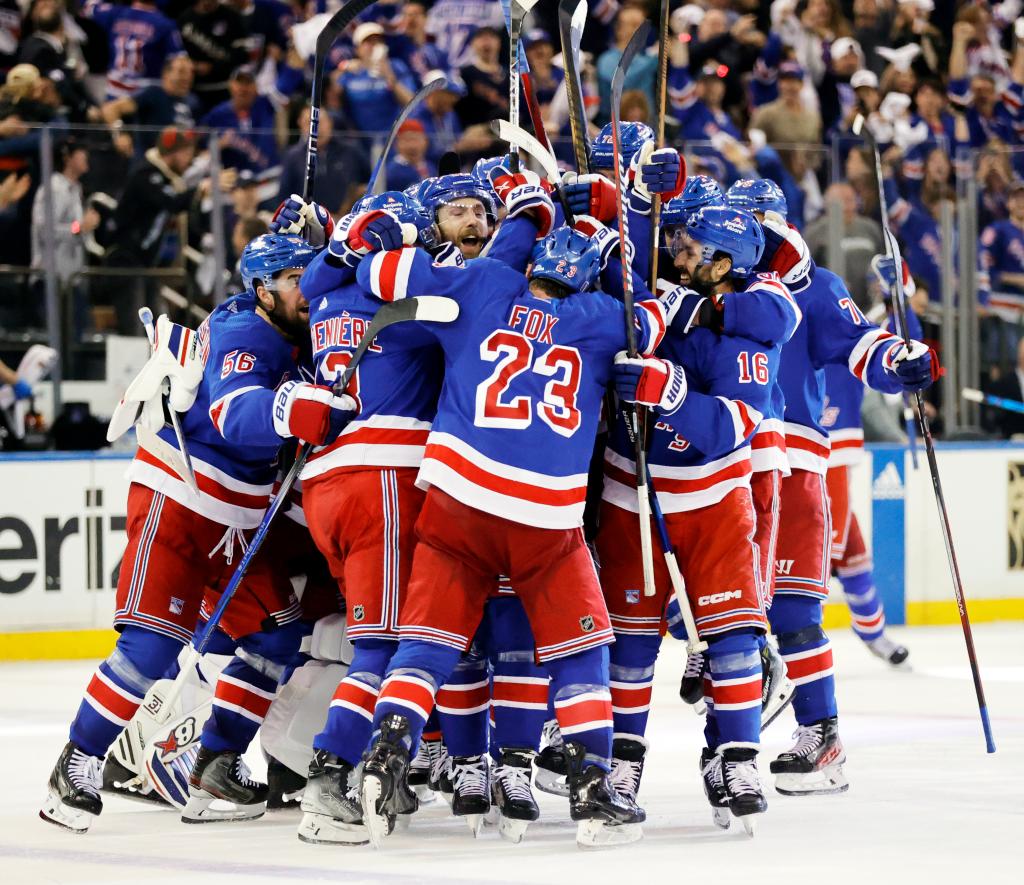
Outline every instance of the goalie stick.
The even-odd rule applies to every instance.
[[[915,392],[918,426],[925,450],[956,600],[963,632],[985,739],[987,753],[996,751],[965,598],[962,580],[954,547],[947,507],[944,498],[934,445],[921,391]],[[852,132],[863,137],[873,153],[883,235],[887,256],[894,260],[896,268],[902,268],[902,259],[898,243],[890,227],[881,160],[878,145],[863,116],[858,114],[853,123]],[[893,302],[901,335],[909,348],[910,338],[906,319],[908,306],[901,273],[896,272]]]
[[[583,102],[581,77],[579,67],[581,60],[581,42],[588,12],[587,0],[560,0],[558,14],[560,39],[565,77],[565,87],[569,110],[569,121],[574,154],[578,173],[585,174],[589,171],[589,159],[590,147],[587,132],[587,119]]]
[[[206,623],[193,638],[188,653],[174,684],[164,701],[165,707],[171,710],[184,684],[184,674],[197,664],[234,594],[240,585],[249,566],[264,541],[273,520],[287,498],[305,464],[312,449],[311,445],[303,443],[293,464],[264,515],[227,586],[221,593],[217,604]],[[335,382],[334,389],[336,396],[345,392],[360,362],[378,334],[394,324],[416,320],[430,322],[453,322],[459,315],[458,303],[450,298],[435,296],[423,296],[386,303],[378,309],[355,350],[341,378]]]

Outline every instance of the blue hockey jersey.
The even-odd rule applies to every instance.
[[[610,380],[614,354],[626,347],[625,310],[621,303],[602,292],[589,292],[551,300],[533,296],[523,275],[492,259],[480,258],[460,267],[438,267],[424,251],[408,247],[362,261],[356,274],[362,287],[383,300],[438,294],[456,299],[461,307],[459,318],[451,324],[426,324],[444,349],[445,373],[436,416],[428,440],[417,484],[424,488],[434,486],[474,508],[534,527],[564,529],[582,526],[589,465],[604,392]],[[665,315],[657,301],[636,304],[634,314],[640,346],[652,353],[665,333]]]
[[[107,88],[109,97],[127,96],[147,85],[159,83],[163,66],[168,58],[185,52],[178,29],[174,22],[159,11],[133,6],[126,6],[92,0],[83,7],[83,13],[98,23],[108,34],[110,57]]]
[[[1003,279],[1003,273],[1024,274],[1024,230],[1009,220],[995,222],[984,229],[980,238],[978,282],[978,296],[981,303],[1009,322],[1018,322],[1024,310],[1024,287]]]
[[[208,317],[197,332],[205,370],[195,403],[182,419],[182,428],[193,464],[200,493],[198,498],[170,467],[155,454],[140,447],[127,478],[162,493],[183,506],[221,524],[246,529],[257,527],[266,509],[277,472],[277,455],[284,441],[274,428],[272,409],[276,388],[284,381],[300,377],[299,348],[285,339],[273,326],[255,313],[255,297],[250,291],[229,299]],[[173,430],[167,426],[158,434],[173,447],[177,446]]]

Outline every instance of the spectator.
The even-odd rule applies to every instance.
[[[428,141],[423,124],[419,120],[411,119],[404,122],[398,131],[395,146],[395,156],[386,164],[386,181],[388,190],[402,190],[415,183],[432,176],[432,172],[427,160]]]
[[[434,70],[450,70],[449,61],[443,50],[431,40],[427,32],[427,0],[406,0],[400,11],[396,33],[387,36],[387,40],[390,56],[403,62],[414,74],[420,85],[426,82],[427,74]]]
[[[470,152],[485,150],[494,140],[486,125],[473,126],[464,132],[455,109],[459,101],[467,95],[466,87],[457,76],[448,75],[447,86],[431,93],[413,113],[410,119],[418,120],[423,126],[429,140],[428,159],[434,165],[447,150]],[[427,74],[428,81],[442,74],[439,70]]]
[[[634,122],[651,123],[651,110],[646,96],[641,90],[628,90],[623,93],[620,104],[620,119],[624,122]]]
[[[1017,180],[1010,185],[1008,199],[1009,218],[993,223],[984,229],[980,238],[978,280],[978,294],[981,304],[1002,320],[1011,324],[1018,324],[1024,314],[1024,182]],[[1017,335],[1013,335],[1013,343],[1015,347]]]
[[[878,202],[878,191],[873,154],[869,149],[858,146],[849,151],[847,155],[844,170],[844,177],[856,193],[861,214],[871,218],[877,215],[879,209]]]
[[[129,6],[119,6],[97,0],[87,0],[83,12],[98,23],[108,34],[110,57],[107,75],[107,98],[127,96],[146,86],[157,83],[167,57],[184,53],[181,37],[174,22],[159,11],[157,3],[146,0],[136,0]]]
[[[202,125],[222,132],[218,137],[221,150],[221,162],[224,167],[250,171],[258,175],[275,174],[280,161],[276,136],[274,130],[276,110],[270,99],[259,94],[254,74],[248,67],[241,67],[234,72],[229,82],[230,99],[215,107],[202,119]]]
[[[746,103],[746,95],[742,75],[751,71],[767,42],[766,35],[757,29],[755,15],[734,15],[721,8],[710,8],[704,14],[688,47],[691,70],[696,71],[708,64],[724,65],[726,90],[722,105],[729,108],[740,108]]]
[[[830,261],[829,247],[830,241],[830,220],[827,213],[806,227],[803,234],[815,262],[826,267],[843,269],[842,275],[857,305],[865,312],[871,307],[868,285],[870,262],[873,256],[884,251],[881,229],[878,223],[858,213],[856,192],[852,186],[844,182],[837,182],[828,187],[824,195],[826,205],[837,204],[843,208],[838,242],[841,253],[841,261]]]
[[[0,0],[0,69],[9,70],[17,61],[17,50],[22,32],[22,20],[20,4],[15,0]]]
[[[1024,401],[1024,340],[1021,340],[1016,349],[1016,363],[1012,371],[996,381],[991,388],[991,394],[1019,402]],[[1016,435],[1024,434],[1024,415],[1004,410],[991,409],[991,415],[985,416],[987,426],[994,427],[1002,437],[1008,439]]]
[[[979,152],[976,176],[978,184],[978,227],[983,230],[992,223],[1007,217],[1009,195],[1014,179],[1008,146],[995,138]]]
[[[815,110],[806,108],[801,95],[805,71],[795,62],[784,62],[779,66],[778,79],[779,99],[757,108],[750,122],[750,128],[762,130],[769,144],[819,144],[821,140],[821,115]]]
[[[821,111],[820,118],[820,128],[824,131],[829,131],[840,125],[850,110],[857,102],[850,80],[863,67],[865,59],[860,45],[852,37],[841,37],[831,45],[828,67],[818,90]]]
[[[531,83],[542,115],[546,115],[547,109],[565,76],[563,68],[553,66],[554,48],[550,35],[542,29],[534,29],[523,35],[523,44],[530,71]]]
[[[489,27],[500,33],[504,31],[504,17],[500,3],[495,0],[436,0],[427,17],[426,30],[449,63],[450,68],[455,70],[471,63],[472,53],[470,44],[472,36],[481,27]]]
[[[340,138],[335,135],[333,123],[328,115],[321,115],[318,136],[318,172],[312,198],[324,206],[336,217],[342,215],[363,192],[370,173],[367,150],[364,145],[349,138]],[[286,151],[283,158],[278,199],[282,202],[293,193],[302,193],[305,177],[307,144],[309,123],[309,108],[301,110],[298,124],[303,136]]]
[[[228,81],[233,71],[249,61],[242,18],[235,9],[216,0],[194,0],[191,9],[183,13],[178,20],[183,44],[195,67],[195,93],[203,113],[229,98]]]
[[[788,2],[774,4],[772,8],[773,30],[777,30],[786,44],[792,48],[794,58],[807,73],[813,86],[820,86],[827,69],[825,48],[833,41],[841,37],[851,35],[850,26],[842,14],[838,0],[798,0],[792,8]]]
[[[105,122],[117,128],[127,117],[134,123],[157,131],[140,131],[136,135],[140,155],[155,143],[159,130],[171,125],[184,131],[193,128],[198,105],[191,91],[195,67],[188,55],[177,55],[167,59],[162,72],[160,84],[146,87],[134,95],[114,99],[93,110],[88,117],[92,120]],[[130,156],[134,149],[132,137],[123,132],[116,136],[115,145],[124,153]]]
[[[608,120],[610,116],[610,96],[611,82],[614,72],[622,53],[636,29],[646,20],[646,11],[639,6],[629,5],[621,8],[615,20],[614,45],[599,56],[597,62],[597,72],[600,102],[599,109],[600,120]],[[639,89],[647,95],[650,106],[654,106],[654,88],[657,69],[657,57],[646,54],[639,54],[634,60],[625,76],[624,89]]]
[[[20,44],[18,56],[19,62],[34,65],[43,77],[50,79],[56,85],[62,104],[69,109],[69,116],[72,121],[82,122],[91,103],[82,81],[86,72],[79,55],[73,56],[69,54],[61,5],[55,0],[38,0],[30,9],[29,20],[33,28],[32,33]]]
[[[888,45],[890,28],[892,23],[892,15],[888,7],[887,0],[854,0],[852,8],[852,35],[861,47],[865,55],[866,68],[877,76],[882,73],[886,65],[885,60],[876,53],[877,47]]]
[[[246,245],[253,239],[268,232],[268,223],[261,217],[257,215],[238,219],[231,229],[231,255],[230,259],[233,269],[227,288],[228,292],[233,293],[244,291],[245,287],[238,265],[239,258]]]
[[[382,26],[373,22],[366,22],[356,27],[353,38],[356,56],[344,63],[338,81],[344,96],[346,111],[353,128],[366,133],[387,133],[402,109],[412,97],[417,86],[411,71],[402,61],[389,59]]]
[[[89,156],[85,145],[72,141],[66,141],[58,148],[58,160],[49,185],[43,183],[36,191],[32,209],[32,267],[42,269],[49,258],[45,245],[48,238],[53,241],[52,266],[62,287],[67,287],[86,263],[82,237],[96,229],[101,218],[94,208],[84,209],[81,178],[89,171]],[[72,309],[76,336],[79,340],[87,325],[87,305],[80,285],[74,293]],[[46,193],[52,196],[52,225],[46,214]]]
[[[292,8],[280,0],[226,0],[241,15],[249,61],[257,70],[266,59],[281,60],[287,51],[289,31],[294,22],[294,13]]]
[[[509,105],[509,70],[501,58],[502,35],[497,29],[487,26],[476,29],[470,44],[471,56],[470,62],[459,69],[468,94],[458,104],[457,110],[462,127],[467,127],[499,118],[507,118]]]

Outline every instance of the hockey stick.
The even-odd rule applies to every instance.
[[[996,408],[1015,413],[1024,414],[1024,402],[1007,398],[1000,397],[985,393],[979,390],[971,388],[964,388],[961,393],[962,397],[968,401],[986,405]]]
[[[916,391],[916,400],[918,425],[925,448],[945,547],[964,636],[988,754],[996,751],[993,737],[960,573],[952,538],[952,532],[940,478],[935,449],[921,391]],[[896,269],[903,267],[898,243],[890,228],[880,153],[875,138],[866,125],[863,115],[857,115],[852,128],[854,133],[863,137],[873,151],[883,235],[887,256],[894,260]],[[908,346],[910,339],[906,317],[909,308],[903,286],[902,273],[896,272],[893,301],[899,326],[899,330]]]
[[[512,149],[511,153],[514,157],[521,150],[540,165],[548,182],[552,185],[562,207],[566,223],[571,227],[575,224],[575,219],[562,190],[561,183],[561,174],[554,155],[542,145],[540,141],[522,128],[500,119],[491,122],[491,129],[499,139],[508,143]]]
[[[657,111],[655,137],[655,146],[659,148],[665,144],[665,128],[669,41],[669,0],[660,0],[658,67],[656,89]],[[650,222],[650,232],[649,287],[651,292],[657,292],[659,252],[660,218],[662,201],[660,193],[654,193],[652,199]]]
[[[616,206],[622,271],[623,297],[625,312],[627,349],[629,357],[636,357],[638,353],[634,316],[634,296],[631,269],[625,257],[628,253],[628,213],[625,206],[625,194],[628,178],[621,144],[619,110],[625,75],[633,60],[646,44],[650,26],[644,21],[634,33],[622,53],[613,75],[611,87],[611,124],[616,175]],[[644,587],[644,595],[650,597],[655,595],[651,525],[651,510],[646,452],[642,431],[643,422],[641,417],[642,407],[634,403],[630,409],[623,409],[623,417],[635,451],[635,467]]]
[[[386,160],[397,137],[399,130],[409,117],[428,95],[448,85],[447,77],[441,76],[428,82],[421,87],[402,110],[394,123],[381,153],[374,167],[366,190],[366,194],[378,194],[386,191],[386,174],[381,175],[385,168]]]
[[[510,37],[509,113],[509,122],[518,127],[520,120],[519,102],[520,94],[520,75],[521,35],[525,18],[539,0],[510,0],[506,14],[506,20]],[[517,151],[512,151],[510,159],[511,171],[514,175],[520,171],[520,161]]]
[[[186,659],[164,703],[166,709],[171,709],[184,685],[184,674],[197,664],[233,596],[240,585],[250,564],[260,548],[276,515],[288,497],[308,458],[313,447],[305,442],[300,448],[294,463],[282,482],[276,495],[266,511],[231,579],[221,594],[217,604],[206,623],[193,638]],[[423,296],[386,303],[378,309],[340,379],[334,383],[334,391],[338,396],[346,390],[361,360],[377,336],[385,329],[397,323],[412,321],[448,323],[455,320],[459,312],[458,303],[450,298],[435,296]]]
[[[177,464],[177,459],[171,464],[183,479],[194,494],[198,497],[199,491],[194,469],[181,427],[178,413],[171,407],[165,398],[166,409],[173,427],[180,452],[181,465]],[[152,310],[148,307],[142,307],[138,313],[140,320],[143,324],[146,334],[152,349],[156,349],[155,331]],[[183,473],[178,467],[184,466]],[[156,434],[150,435],[159,439]],[[152,439],[148,438],[148,442],[152,443]]]
[[[542,114],[533,88],[532,75],[528,72],[522,72],[521,77],[524,94],[527,101],[527,107],[534,133],[537,139],[547,151],[553,154],[552,148],[544,126]]]
[[[302,197],[306,203],[310,200],[315,182],[318,154],[318,139],[320,112],[322,102],[327,55],[336,40],[349,24],[377,0],[349,0],[331,18],[317,37],[315,49],[313,77],[310,101],[310,115],[305,174]]]
[[[585,175],[589,170],[589,159],[590,147],[587,135],[587,119],[583,103],[582,84],[579,66],[581,62],[581,41],[588,11],[587,0],[560,0],[558,14],[560,39],[565,77],[564,81],[569,109],[569,121],[577,172]]]

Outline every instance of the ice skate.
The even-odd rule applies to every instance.
[[[50,776],[48,786],[49,792],[39,813],[41,818],[77,833],[86,833],[94,819],[101,813],[103,804],[99,792],[102,785],[103,757],[90,756],[69,740],[60,755]]]
[[[703,701],[704,694],[703,677],[706,666],[706,659],[702,651],[688,655],[683,675],[681,680],[679,693],[682,700],[686,703],[694,707],[695,714],[702,715],[707,711]]]
[[[721,768],[729,809],[732,815],[740,820],[748,836],[754,836],[756,816],[765,812],[767,808],[767,803],[763,793],[756,764],[757,751],[749,748],[728,748],[721,753]]]
[[[883,634],[874,640],[865,641],[865,644],[872,654],[886,662],[896,669],[910,670],[910,665],[906,663],[909,656],[909,650],[904,646],[897,644]]]
[[[267,811],[273,811],[297,807],[301,801],[306,779],[293,771],[285,765],[271,757],[268,761],[268,786]]]
[[[502,749],[501,760],[492,772],[491,793],[492,807],[498,812],[497,823],[498,831],[502,838],[516,844],[521,842],[530,823],[538,820],[540,812],[531,789],[531,772],[534,753],[528,749]]]
[[[408,744],[410,728],[408,721],[404,716],[393,714],[383,719],[378,737],[365,757],[359,792],[360,803],[363,810],[363,818],[371,843],[378,849],[395,827],[397,815],[410,813],[418,807],[416,797],[405,781],[410,763]]]
[[[647,741],[639,736],[624,736],[613,739],[613,752],[611,781],[615,788],[623,797],[635,802],[643,772],[644,760],[648,747]]]
[[[453,789],[451,781],[451,759],[442,741],[430,741],[428,751],[430,755],[430,771],[428,785],[431,791],[440,796],[451,806],[452,802]]]
[[[452,813],[456,816],[464,816],[471,831],[476,838],[482,828],[485,816],[490,809],[490,773],[487,756],[480,755],[465,757],[451,757],[451,780],[453,788]]]
[[[315,751],[301,799],[302,818],[298,830],[298,838],[306,843],[362,845],[369,843],[369,835],[363,821],[357,786],[354,782],[353,766],[326,750],[320,749]]]
[[[788,678],[785,662],[774,645],[769,640],[761,650],[762,674],[762,708],[761,733],[792,703],[796,685]]]
[[[570,818],[578,822],[577,843],[582,848],[604,847],[631,843],[643,838],[639,824],[645,820],[645,813],[634,801],[621,795],[614,786],[608,773],[596,765],[584,766],[586,750],[579,742],[567,742],[565,748],[569,771],[568,780],[570,791]]]
[[[848,783],[842,769],[845,753],[838,734],[838,717],[832,717],[810,725],[798,727],[794,734],[796,742],[792,749],[782,754],[770,764],[770,771],[776,775],[775,788],[782,795],[805,795],[838,793],[848,790]]]
[[[567,767],[564,753],[562,736],[556,720],[552,719],[545,722],[542,738],[542,748],[535,760],[535,781],[537,788],[543,792],[567,798],[570,792],[567,781]]]
[[[722,757],[717,753],[709,748],[703,748],[700,759],[700,767],[704,791],[712,810],[713,824],[723,829],[729,829],[731,822],[729,811],[729,798],[724,783],[722,765]]]
[[[418,751],[411,763],[408,776],[408,785],[415,791],[420,805],[425,805],[436,801],[437,794],[431,786],[431,775],[433,760],[440,751],[443,745],[438,741],[421,740]]]
[[[104,763],[102,774],[102,791],[134,800],[144,801],[148,804],[165,805],[170,804],[137,774],[110,755]]]
[[[215,751],[202,747],[199,752],[189,779],[189,798],[181,816],[183,822],[192,824],[220,821],[256,820],[265,813],[268,793],[267,785],[254,780],[250,776],[250,771],[237,751]]]

